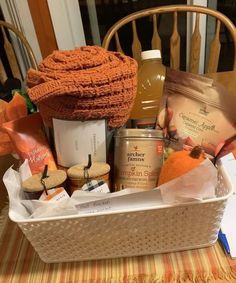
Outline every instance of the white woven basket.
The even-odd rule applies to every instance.
[[[219,171],[219,183],[216,189],[217,198],[200,202],[192,202],[176,205],[168,205],[156,207],[150,209],[109,213],[100,213],[95,215],[83,216],[72,216],[58,217],[43,219],[33,219],[22,221],[16,221],[9,210],[9,216],[11,220],[17,223],[36,251],[44,262],[56,262],[77,261],[94,259],[109,258],[160,253],[205,247],[214,243],[217,239],[219,229],[225,206],[228,198],[232,193],[233,187],[224,168]]]

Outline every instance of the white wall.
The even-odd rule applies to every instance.
[[[64,50],[74,49],[76,47],[86,45],[82,21],[79,4],[78,0],[47,0],[50,13],[58,46],[59,49]]]

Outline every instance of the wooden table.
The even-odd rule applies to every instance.
[[[219,82],[223,84],[226,88],[234,94],[236,95],[236,71],[232,72],[226,72],[210,74],[206,75],[207,76],[214,79]],[[12,157],[6,156],[8,157],[1,157],[0,164],[0,177],[2,178],[3,175],[7,167],[13,163],[14,159],[10,158]],[[4,276],[6,282],[11,282],[7,280],[10,279],[13,275],[15,281],[13,282],[24,282],[22,281],[18,281],[19,274],[23,275],[21,276],[26,276],[26,270],[25,272],[26,266],[24,269],[20,271],[16,269],[15,271],[12,270],[12,272],[18,272],[14,275],[16,273],[9,273],[7,277],[8,277],[8,279]],[[0,208],[1,210],[1,205],[6,199],[5,189],[1,183],[0,192]],[[229,281],[225,279],[221,279],[223,280],[212,280],[209,282],[216,283],[221,283],[236,282],[236,279],[232,279]],[[28,256],[27,261],[29,265],[31,261],[30,257],[33,253],[32,249],[29,248],[27,243],[23,244],[30,250],[27,252]],[[59,268],[59,266],[52,265],[50,266],[44,266],[44,268],[42,272],[45,272],[51,269]],[[35,279],[38,275],[39,281],[34,281],[35,283],[40,282],[40,278],[39,274],[35,277]],[[193,282],[186,279],[185,283],[188,283]],[[44,282],[58,282],[57,280],[55,281],[51,281],[48,279],[49,280]],[[7,236],[6,239],[6,245],[4,245],[7,249]],[[9,261],[12,263],[15,259],[15,258]],[[73,265],[69,267],[73,269]],[[69,281],[72,282],[79,282],[77,281]],[[0,270],[1,268],[1,263],[0,265]],[[39,261],[39,265],[41,264]],[[136,281],[134,282],[138,282],[140,281]],[[22,277],[21,280],[23,279]],[[111,281],[114,282],[116,281]]]

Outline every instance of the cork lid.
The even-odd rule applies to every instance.
[[[50,171],[50,169],[47,173],[47,175],[48,177],[44,179],[45,185],[47,189],[53,188],[58,186],[64,182],[66,180],[67,176],[65,171],[61,170],[56,170]],[[29,178],[24,181],[22,185],[23,190],[27,192],[36,192],[41,191],[44,189],[42,184],[41,182],[41,178],[43,173],[37,173],[39,174],[35,174]]]
[[[94,162],[88,170],[89,171],[87,171],[90,178],[94,178],[106,174],[110,171],[110,167],[109,164],[102,162]],[[73,179],[80,178],[84,178],[84,169],[85,165],[79,164],[74,166],[73,166],[68,169],[67,173],[70,178],[75,178]]]

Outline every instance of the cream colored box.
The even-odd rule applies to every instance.
[[[70,167],[74,165],[79,163],[86,164],[88,163],[88,155],[91,154],[93,161],[106,162],[106,120],[75,121],[71,121],[58,119],[53,118],[53,122],[54,136],[54,140],[57,157],[57,163],[62,166],[66,167]]]

